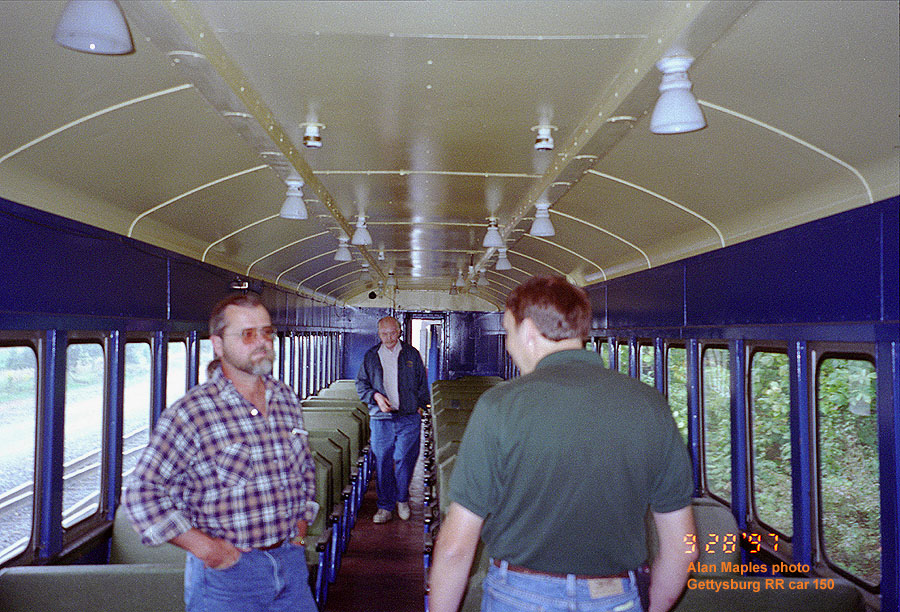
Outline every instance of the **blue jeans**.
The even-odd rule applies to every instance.
[[[409,497],[409,487],[418,457],[420,448],[420,432],[421,418],[418,413],[407,415],[397,415],[384,419],[375,418],[370,419],[371,447],[375,457],[376,473],[377,505],[379,509],[393,510],[397,502],[407,502]]]
[[[501,562],[501,568],[491,564],[483,584],[484,592],[480,612],[642,612],[635,578],[593,580],[577,579],[572,575],[565,577],[555,577],[526,574],[508,571],[506,562]]]
[[[318,612],[309,586],[305,549],[287,542],[280,547],[267,551],[253,550],[242,554],[236,565],[224,570],[208,569],[202,561],[188,552],[185,571],[185,602],[187,612]]]

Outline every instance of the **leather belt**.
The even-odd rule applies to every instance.
[[[564,573],[544,572],[510,564],[506,567],[510,571],[517,573],[558,578],[567,578],[569,574]],[[604,579],[629,578],[631,574],[627,571],[618,574],[601,576],[597,575],[585,575],[575,574],[575,578],[580,580],[599,579]],[[492,564],[500,569],[501,561],[494,559]]]
[[[285,543],[287,539],[283,539],[271,545],[259,547],[256,548],[256,550],[263,551],[270,551],[280,547]]]

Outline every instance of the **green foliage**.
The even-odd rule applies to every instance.
[[[729,353],[727,349],[710,348],[704,351],[702,368],[703,390],[702,398],[704,414],[705,464],[707,484],[709,490],[727,500],[731,498],[731,457],[730,374]]]
[[[751,379],[751,401],[754,502],[758,516],[766,523],[788,536],[792,534],[791,452],[789,415],[790,409],[789,362],[786,353],[756,352],[752,358],[750,371]]]
[[[875,411],[876,381],[874,367],[869,361],[830,358],[822,360],[817,378],[820,484],[822,503],[822,523],[825,552],[831,561],[875,584],[880,583],[880,510],[878,448],[877,443],[877,416]]]
[[[687,395],[686,349],[679,347],[669,347],[667,353],[667,391],[669,403],[676,423],[683,438],[687,443],[687,418],[688,414]]]
[[[37,367],[36,355],[30,347],[0,347],[0,399],[0,412],[10,401],[25,399],[35,396],[36,390]]]
[[[652,345],[642,344],[639,347],[639,373],[641,381],[650,386],[655,386],[655,350]]]

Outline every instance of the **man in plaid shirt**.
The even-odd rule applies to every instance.
[[[317,611],[309,586],[303,537],[315,516],[315,468],[308,444],[299,400],[290,388],[271,376],[274,357],[273,342],[274,330],[269,313],[254,294],[227,297],[214,308],[210,320],[210,336],[219,365],[206,383],[196,386],[163,413],[136,468],[127,480],[123,506],[144,543],[151,546],[169,542],[186,550],[185,601],[188,612]]]

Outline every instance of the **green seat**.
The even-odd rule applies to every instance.
[[[120,508],[115,515],[112,530],[109,561],[110,564],[167,564],[184,567],[186,554],[184,550],[172,544],[165,543],[158,546],[148,546],[142,543],[140,535],[134,529],[124,510]]]

